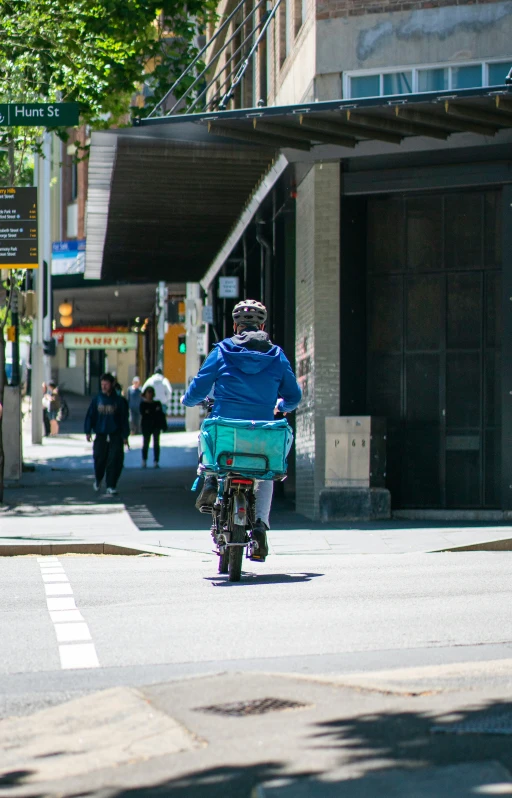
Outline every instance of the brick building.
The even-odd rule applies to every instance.
[[[221,315],[229,312],[230,303],[218,298],[218,275],[238,275],[242,293],[261,298],[270,307],[272,335],[294,356],[305,399],[296,414],[295,480],[297,509],[312,518],[351,516],[343,495],[325,487],[325,417],[363,414],[387,418],[387,486],[395,510],[512,510],[512,457],[505,443],[512,432],[510,368],[512,360],[512,328],[507,311],[512,293],[511,226],[512,190],[512,96],[505,80],[512,66],[512,3],[471,3],[338,0],[280,0],[274,18],[244,74],[229,94],[230,76],[238,56],[246,54],[264,26],[266,5],[246,3],[218,36],[210,63],[206,113],[150,119],[129,134],[93,136],[93,153],[113,149],[110,219],[116,223],[114,200],[125,184],[145,177],[128,153],[153,151],[155,170],[147,179],[155,195],[152,213],[158,214],[159,196],[155,176],[187,155],[188,175],[165,189],[165,199],[179,209],[180,234],[170,234],[167,220],[165,245],[172,254],[172,279],[199,279],[217,313],[216,334],[225,334]],[[187,189],[195,181],[200,191],[189,200],[196,212],[193,225],[186,213]],[[194,272],[185,258],[186,236],[194,241]],[[364,510],[355,500],[352,516],[364,518],[372,513],[371,499]],[[236,5],[226,2],[219,7],[219,28]],[[106,256],[87,267],[108,275]],[[222,166],[227,156],[233,168],[229,175]],[[106,231],[103,252],[108,252],[110,232]]]

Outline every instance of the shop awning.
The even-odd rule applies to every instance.
[[[473,146],[509,140],[512,127],[512,86],[501,86],[466,90],[337,101],[142,119],[133,129],[92,134],[87,239],[86,277],[134,281],[151,280],[196,281],[216,273],[221,259],[228,256],[250,215],[257,209],[252,199],[271,189],[273,176],[282,171],[283,155],[288,162],[347,158],[386,152],[392,153],[431,148]]]
[[[93,134],[89,179],[90,183],[87,220],[86,278],[141,282],[165,280],[175,282],[198,281],[208,268],[213,256],[221,247],[250,197],[272,167],[277,156],[274,149],[188,141],[171,141],[157,138],[120,135]]]

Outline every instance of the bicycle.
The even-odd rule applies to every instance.
[[[200,438],[200,459],[197,476],[216,476],[218,485],[217,496],[214,505],[206,505],[199,511],[212,514],[211,534],[219,560],[218,569],[219,574],[227,574],[230,582],[240,582],[244,552],[247,559],[258,551],[258,543],[252,535],[255,522],[255,482],[260,479],[285,480],[287,467],[286,459],[292,443],[292,430],[285,419],[276,421],[243,421],[216,417],[205,419],[201,427]]]

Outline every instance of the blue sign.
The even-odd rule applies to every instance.
[[[52,243],[52,275],[64,275],[83,274],[85,269],[85,261],[86,239],[80,240],[58,241]]]

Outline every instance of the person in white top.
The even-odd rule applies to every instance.
[[[172,387],[168,379],[163,376],[163,372],[161,368],[157,367],[153,375],[147,379],[142,388],[142,395],[148,387],[152,387],[155,392],[155,399],[161,403],[164,414],[166,414],[171,402],[172,394]]]

